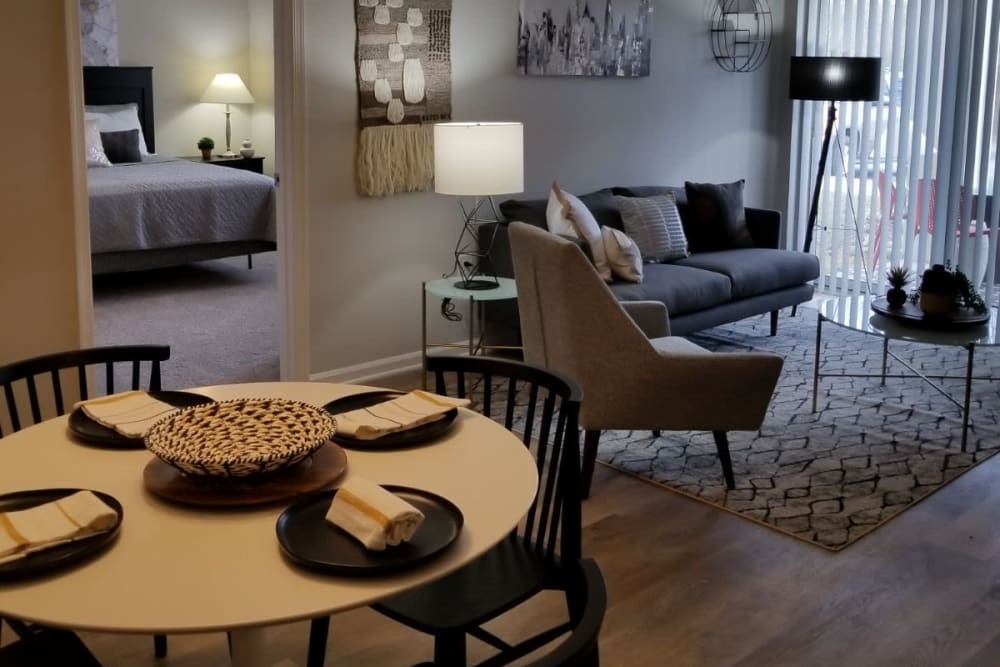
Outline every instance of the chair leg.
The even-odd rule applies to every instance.
[[[659,430],[653,430],[652,433],[653,437],[658,438],[661,436],[661,431]]]
[[[325,660],[329,629],[330,617],[320,617],[312,620],[310,626],[310,631],[308,647],[306,667],[323,667]]]
[[[435,636],[434,653],[434,667],[466,667],[466,646],[465,631],[455,630],[441,633]]]
[[[153,635],[154,649],[154,654],[156,658],[162,658],[166,657],[168,651],[167,646],[167,637],[164,635]]]
[[[589,498],[597,452],[599,439],[601,434],[601,430],[587,430],[585,433],[583,455],[581,465],[581,490],[583,499]]]
[[[732,466],[727,436],[726,431],[714,431],[713,434],[715,441],[717,450],[727,487],[730,491],[735,488],[735,481]]]
[[[775,310],[770,312],[770,336],[774,337],[777,333],[779,310]]]
[[[795,317],[797,312],[797,305],[793,305],[792,307],[791,314],[792,317]]]

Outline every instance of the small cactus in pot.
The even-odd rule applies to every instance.
[[[904,288],[911,282],[911,274],[909,269],[901,265],[890,267],[886,274],[886,279],[891,287],[886,294],[886,298],[890,307],[895,308],[899,308],[903,306],[907,299],[907,294]]]

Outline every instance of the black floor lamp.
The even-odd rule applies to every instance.
[[[810,252],[817,215],[822,181],[825,174],[831,136],[836,117],[836,101],[874,101],[879,99],[881,91],[881,59],[877,57],[792,57],[791,62],[789,86],[789,98],[793,100],[816,100],[829,101],[827,121],[806,229],[804,252]]]

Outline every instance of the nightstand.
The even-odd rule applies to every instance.
[[[262,156],[255,156],[247,158],[240,156],[230,158],[215,156],[208,160],[205,160],[199,156],[186,156],[182,158],[190,161],[222,166],[250,171],[261,174],[263,174],[263,162],[265,158]]]

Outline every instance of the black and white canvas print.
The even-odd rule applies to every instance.
[[[519,73],[527,75],[622,77],[649,76],[653,13],[653,0],[549,0],[520,0],[517,65]]]

